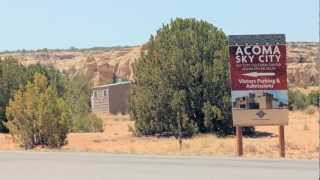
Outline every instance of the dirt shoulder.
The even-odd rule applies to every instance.
[[[59,151],[84,151],[97,152],[120,153],[145,154],[174,155],[196,155],[219,156],[234,156],[235,152],[235,137],[231,136],[224,138],[219,138],[210,134],[199,135],[183,141],[183,148],[180,152],[176,138],[138,137],[133,136],[129,129],[134,126],[132,121],[130,121],[128,116],[105,116],[105,131],[101,133],[70,133],[68,136],[68,144],[62,147]],[[315,114],[309,115],[304,112],[289,112],[289,126],[286,126],[285,131],[287,158],[294,159],[319,159],[319,125],[318,123],[319,115],[317,111]],[[266,126],[262,126],[255,128],[258,132],[258,137],[254,138],[244,137],[244,157],[270,158],[279,158],[278,133],[278,127]],[[13,142],[11,136],[6,134],[0,134],[0,150],[14,150],[21,149],[17,144]],[[35,150],[43,150],[47,151],[47,149],[37,148]]]

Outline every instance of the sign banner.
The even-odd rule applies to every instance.
[[[286,46],[285,35],[281,34],[265,34],[263,35],[233,35],[229,36],[229,62],[231,77],[232,99],[232,106],[233,122],[234,126],[245,126],[268,125],[288,125],[288,100],[287,81]]]

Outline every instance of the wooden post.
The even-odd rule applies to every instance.
[[[181,152],[182,148],[182,121],[181,123],[182,120],[180,114],[180,112],[177,113],[178,119],[178,135],[179,149]]]
[[[284,130],[284,126],[282,125],[280,126],[279,127],[279,137],[280,153],[280,157],[284,157],[283,158],[285,157],[285,143]]]
[[[240,126],[236,126],[236,138],[237,144],[236,142],[237,146],[236,148],[237,150],[237,156],[242,156],[243,154],[243,150],[242,135],[242,128]]]

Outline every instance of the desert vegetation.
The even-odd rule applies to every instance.
[[[135,123],[137,133],[142,135],[171,134],[179,137],[184,136],[191,136],[198,133],[212,132],[221,135],[229,134],[233,132],[231,121],[230,87],[228,82],[228,63],[227,38],[223,31],[209,23],[192,19],[177,19],[158,30],[156,35],[151,37],[149,42],[145,45],[143,54],[136,64],[134,70],[134,80],[132,87],[130,104],[131,110],[131,116]]]
[[[49,85],[45,76],[37,73],[34,76],[33,82],[29,81],[26,86],[16,91],[13,97],[9,102],[9,104],[6,109],[7,122],[3,124],[8,128],[13,137],[26,148],[31,148],[35,145],[46,145],[50,147],[58,147],[64,144],[68,132],[71,114],[68,109],[66,103],[63,99],[58,97],[57,91],[53,86]]]
[[[26,148],[31,148],[37,145],[43,145],[51,147],[58,147],[64,144],[66,136],[68,132],[81,132],[102,131],[103,125],[102,121],[93,114],[90,113],[90,97],[91,83],[81,74],[69,74],[63,73],[51,67],[43,66],[39,64],[31,65],[26,67],[18,63],[16,60],[10,57],[0,62],[0,131],[5,132],[9,132],[20,144]]]
[[[79,66],[76,70],[72,61],[65,60],[78,57],[77,53],[89,52],[71,47],[67,54],[54,55],[50,50],[44,49],[38,52],[39,58],[43,58],[47,62],[54,57],[59,59],[58,63],[60,70],[54,68],[48,63],[44,66],[39,64],[29,64],[11,57],[1,57],[0,62],[0,131],[10,133],[16,143],[27,149],[42,146],[85,151],[87,150],[109,152],[177,154],[175,137],[179,139],[181,154],[193,154],[202,153],[206,155],[232,153],[233,149],[233,137],[234,129],[232,125],[230,91],[228,75],[228,57],[227,38],[222,30],[207,22],[193,19],[177,19],[159,29],[156,35],[151,37],[147,43],[134,49],[116,53],[112,51],[122,51],[123,48],[109,49],[106,58],[98,52],[107,53],[102,50],[94,48],[90,50],[96,52],[95,57],[87,56],[85,61],[74,60]],[[132,79],[132,86],[130,94],[130,117],[114,116],[111,120],[107,118],[101,118],[90,112],[90,97],[92,82],[98,81],[95,84],[116,82],[124,78]],[[315,106],[320,93],[319,88],[306,94],[297,89],[289,89],[290,123],[294,121],[294,125],[288,128],[290,132],[289,137],[297,138],[298,134],[305,133],[311,139],[312,149],[304,148],[313,153],[311,158],[315,157],[315,149],[320,149],[313,140],[317,141],[314,132],[319,132],[315,127],[319,121],[313,121],[317,115]],[[274,138],[273,134],[263,132],[269,131],[268,127],[258,127],[256,135],[253,128],[248,127],[243,129],[252,136],[246,138],[251,142],[254,137],[263,138],[269,142],[269,138]],[[290,139],[287,147],[294,152],[292,157],[302,152],[295,152],[303,148],[300,141]],[[248,145],[245,150],[252,154],[264,154],[254,143]],[[31,52],[22,52],[30,55],[22,56],[32,59]],[[84,64],[83,72],[79,70],[80,64]],[[65,66],[74,67],[62,72]],[[272,152],[277,150],[276,145],[272,145]],[[181,137],[186,137],[182,144]],[[141,56],[136,54],[141,50]],[[262,134],[268,134],[262,137],[258,135]],[[296,115],[303,120],[300,122]],[[101,132],[106,128],[106,132]]]
[[[297,89],[292,89],[294,90],[289,89],[288,93],[289,105],[289,109],[292,110],[304,110],[308,108],[311,109],[313,105],[314,106],[318,106],[318,99],[320,96],[320,89],[318,90],[312,90],[310,93],[306,94]]]
[[[182,147],[181,151],[175,137],[143,136],[135,136],[134,121],[130,120],[130,116],[114,115],[98,115],[104,122],[104,132],[98,132],[83,133],[73,132],[68,133],[67,138],[68,143],[54,151],[83,152],[94,152],[127,154],[135,154],[184,155],[221,156],[231,157],[235,155],[235,137],[232,135],[221,138],[211,134],[197,134],[190,138],[183,139]],[[290,159],[319,159],[319,123],[318,125],[319,114],[317,110],[314,114],[309,114],[303,111],[289,111],[289,125],[285,127],[286,149],[287,154],[286,157]],[[244,144],[244,157],[265,158],[279,158],[278,133],[278,127],[270,126],[260,126],[256,128],[256,136],[244,136],[243,142]],[[18,150],[22,148],[13,140],[11,136],[7,134],[0,134],[0,150]],[[38,146],[33,150],[40,151],[48,151],[48,149]]]

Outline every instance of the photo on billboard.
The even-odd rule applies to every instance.
[[[287,90],[256,90],[254,91],[232,91],[232,108],[235,109],[249,110],[250,109],[288,109],[288,94]]]

